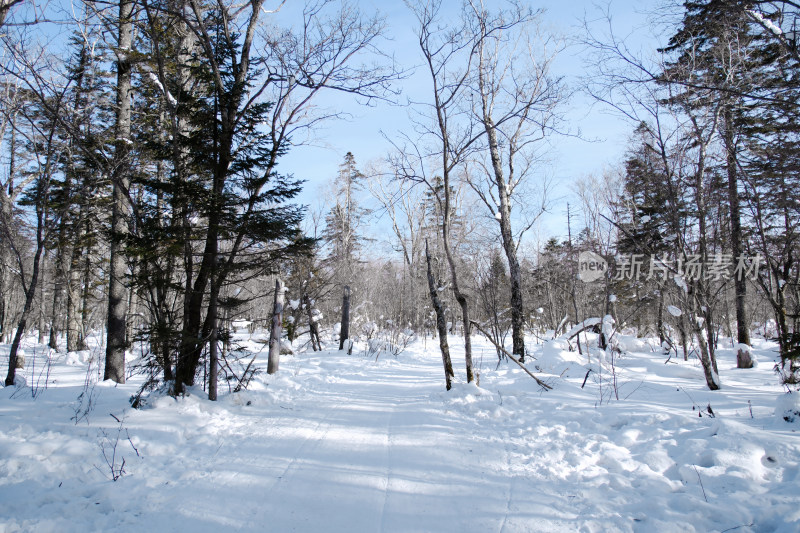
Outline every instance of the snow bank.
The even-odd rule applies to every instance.
[[[797,438],[797,421],[787,424],[781,414],[799,412],[798,394],[784,395],[769,364],[746,372],[731,372],[736,357],[732,348],[718,351],[723,390],[708,392],[697,361],[670,360],[649,348],[658,342],[619,336],[630,351],[618,359],[615,384],[607,366],[588,361],[561,338],[536,346],[531,339],[526,366],[555,388],[545,392],[515,364],[496,365],[495,348],[476,335],[473,348],[481,385],[464,383],[463,346],[457,336],[449,338],[456,375],[451,390],[445,392],[441,359],[435,339],[416,339],[401,358],[372,358],[330,350],[284,357],[279,374],[266,375],[266,352],[257,355],[257,372],[246,391],[232,393],[223,379],[218,402],[209,402],[201,385],[179,399],[156,393],[145,409],[132,410],[126,402],[142,381],[136,376],[124,385],[97,382],[91,365],[71,365],[57,357],[43,393],[33,398],[31,387],[0,389],[0,531],[217,531],[221,530],[327,532],[378,531],[664,531],[697,532],[733,530],[790,532],[800,530],[800,443]],[[754,340],[753,352],[769,359],[773,344]],[[38,374],[28,368],[19,375],[35,386]],[[247,339],[245,346],[255,354],[264,346]],[[124,472],[115,483],[111,474],[124,460]]]

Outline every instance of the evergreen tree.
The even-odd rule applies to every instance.
[[[345,156],[334,183],[334,204],[326,218],[326,226],[322,238],[330,244],[330,252],[326,261],[332,268],[335,282],[340,288],[353,283],[356,273],[362,246],[366,239],[360,230],[371,211],[361,206],[358,197],[358,193],[363,190],[365,175],[358,170],[354,155],[349,151]]]
[[[493,336],[499,361],[507,359],[499,347],[505,345],[505,339],[511,325],[507,304],[510,298],[508,275],[502,258],[498,250],[493,250],[488,267],[478,273],[477,286],[478,299],[488,325],[487,329]]]

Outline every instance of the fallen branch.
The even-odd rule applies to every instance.
[[[553,388],[542,381],[533,374],[516,358],[504,348],[496,343],[491,337],[476,321],[472,320],[471,323],[475,326],[477,330],[489,339],[496,348],[500,350],[509,358],[519,366],[532,378],[536,381],[538,385],[547,390],[551,390]]]

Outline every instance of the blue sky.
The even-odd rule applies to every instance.
[[[350,98],[338,96],[325,100],[323,105],[353,113],[352,120],[331,122],[316,131],[317,141],[312,145],[293,148],[283,159],[280,171],[308,181],[299,201],[312,207],[322,202],[326,188],[335,175],[346,153],[351,150],[362,169],[369,161],[383,158],[391,148],[381,132],[391,137],[410,126],[407,107],[382,104],[368,108],[355,105]],[[564,136],[551,138],[550,161],[540,169],[540,176],[552,179],[555,183],[554,197],[559,199],[551,205],[551,214],[544,219],[538,231],[540,238],[566,235],[565,214],[572,183],[588,174],[601,174],[604,168],[618,164],[624,155],[628,138],[633,128],[629,122],[611,113],[584,95],[577,93],[570,102],[567,118],[570,131],[580,131],[580,138]],[[377,9],[386,15],[392,40],[385,44],[395,52],[397,61],[407,69],[420,62],[413,28],[414,20],[402,1],[360,0],[362,11],[369,13]],[[601,15],[593,2],[554,0],[537,0],[531,6],[544,8],[543,27],[568,39],[579,34],[584,16],[590,20]],[[647,17],[641,12],[658,3],[651,0],[615,0],[610,7],[615,32],[624,35],[632,34],[632,39],[646,48],[656,48],[647,28]],[[555,66],[557,74],[562,75],[570,86],[576,89],[585,70],[581,48],[573,46],[562,52]],[[419,99],[426,98],[427,78],[421,73],[401,83],[403,94],[398,100],[405,102],[408,97]]]

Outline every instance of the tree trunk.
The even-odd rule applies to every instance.
[[[58,337],[60,333],[61,317],[61,310],[66,277],[65,239],[62,237],[63,229],[59,229],[59,244],[55,266],[54,279],[54,289],[52,303],[52,308],[48,346],[54,350],[58,351]]]
[[[6,269],[3,263],[5,258],[1,256],[4,252],[0,249],[0,342],[2,342],[6,332],[6,328],[5,324],[6,320],[6,307],[7,307],[5,295],[6,277]]]
[[[91,250],[88,226],[86,230],[86,246],[84,252],[84,261],[82,277],[82,292],[81,297],[82,303],[80,328],[79,333],[80,345],[82,350],[88,349],[86,341],[90,327],[91,304],[90,300],[91,296]],[[129,295],[134,291],[127,291]],[[85,223],[88,225],[88,216]],[[128,342],[126,337],[126,347]]]
[[[80,276],[81,270],[79,266],[82,246],[78,243],[74,243],[72,250],[69,269],[67,275],[67,351],[70,352],[82,350],[84,347],[81,342],[79,315],[80,291]]]
[[[710,390],[717,390],[721,387],[714,350],[712,318],[707,286],[705,280],[699,279],[693,283],[691,298],[693,303],[693,309],[690,324],[698,343],[701,354],[701,363],[703,367],[707,384]],[[706,216],[707,210],[704,188],[704,181],[707,144],[700,140],[697,170],[695,174],[695,201],[697,210],[698,228],[698,250],[701,264],[708,264],[708,253],[707,242],[708,237]],[[704,317],[703,324],[698,324],[697,315]]]
[[[450,198],[449,172],[445,172],[444,185],[444,210],[442,224],[442,241],[450,271],[454,295],[462,311],[463,329],[467,383],[472,382],[474,378],[473,371],[471,340],[471,332],[472,324],[470,320],[468,300],[466,296],[460,289],[458,278],[457,269],[454,257],[451,250],[449,237],[451,209]]]
[[[133,4],[132,0],[119,0],[119,22],[117,70],[115,150],[112,173],[113,194],[112,203],[112,235],[110,248],[107,332],[104,380],[110,379],[118,383],[125,383],[125,364],[127,305],[127,289],[125,283],[125,276],[127,270],[124,239],[127,234],[127,201],[126,196],[130,183],[129,160],[131,129],[131,78],[132,64],[131,60],[133,28],[132,18]]]
[[[664,299],[665,287],[660,285],[659,291],[659,295],[657,315],[657,331],[659,338],[660,345],[663,346],[665,340],[664,323],[663,317],[664,309]]]
[[[724,139],[726,150],[726,161],[728,184],[728,195],[730,215],[731,239],[731,249],[734,260],[738,261],[743,253],[743,245],[744,241],[740,217],[740,205],[738,189],[737,169],[738,165],[732,122],[732,115],[730,107],[726,105],[725,112],[725,124]],[[741,345],[750,346],[750,339],[749,324],[746,311],[746,302],[747,282],[744,275],[737,275],[734,280],[737,327],[737,342]],[[737,349],[737,368],[752,368],[753,362],[749,350],[740,345]]]
[[[689,352],[688,345],[687,324],[686,313],[682,312],[678,325],[680,340],[683,356],[684,361],[688,361],[688,354]]]
[[[717,390],[721,388],[719,377],[717,371],[714,367],[709,350],[709,342],[706,329],[699,325],[695,316],[691,321],[692,326],[700,351],[700,359],[707,384],[710,390]]]
[[[431,260],[428,249],[428,244],[426,240],[425,250],[427,266],[427,278],[430,296],[436,316],[436,323],[439,339],[439,344],[443,362],[447,390],[451,390],[451,381],[454,375],[447,338],[447,331],[444,308],[439,298],[438,289],[438,285],[435,280],[431,264]]]
[[[310,299],[307,293],[303,297],[303,305],[305,306],[309,323],[309,333],[313,351],[321,351],[321,345],[319,335],[319,330],[317,321],[314,318]]]
[[[208,399],[212,401],[217,401],[218,368],[219,370],[218,341],[218,322],[217,318],[218,306],[218,297],[215,296],[209,300],[208,318],[211,322],[211,332],[209,338],[209,364],[208,387]]]
[[[39,282],[39,303],[38,330],[38,338],[37,340],[40,345],[45,343],[46,333],[46,316],[44,295],[45,297],[44,288],[44,280],[43,278],[40,284]],[[44,272],[46,272],[47,255],[47,249],[45,249],[42,260],[43,265],[42,272],[42,277],[44,277]]]
[[[14,338],[10,349],[8,373],[5,382],[5,386],[11,386],[15,384],[15,376],[18,363],[18,352],[21,340],[25,332],[27,325],[27,320],[30,314],[35,296],[39,275],[41,258],[44,248],[44,227],[45,223],[41,207],[37,205],[37,246],[33,261],[31,276],[28,286],[24,287],[24,279],[22,284],[25,289],[25,301],[21,315]]]
[[[190,285],[187,277],[187,290],[191,289],[185,296],[187,303],[184,308],[185,317],[182,332],[182,342],[176,366],[176,379],[175,394],[184,393],[185,386],[194,384],[195,375],[206,339],[210,336],[212,328],[211,317],[207,314],[204,321],[202,317],[203,304],[206,288],[210,285],[209,303],[218,298],[220,287],[224,280],[224,271],[220,271],[221,264],[219,252],[220,222],[223,190],[233,155],[233,139],[235,124],[231,123],[235,112],[223,109],[220,113],[221,118],[219,131],[215,130],[215,140],[218,144],[217,159],[215,163],[211,194],[212,200],[208,213],[208,227],[202,261],[193,285]],[[190,248],[188,254],[194,253]]]
[[[524,328],[524,311],[521,272],[511,226],[511,208],[508,184],[504,175],[500,153],[500,149],[496,131],[492,118],[488,115],[485,107],[483,124],[487,133],[490,155],[499,202],[498,210],[500,215],[499,222],[503,248],[508,262],[511,285],[511,292],[510,301],[512,325],[512,352],[520,362],[525,363]]]
[[[785,301],[785,285],[778,283],[775,292],[775,298],[770,300],[776,320],[777,331],[780,344],[781,357],[782,361],[786,360],[789,349],[786,343],[786,337],[789,332],[787,321],[787,313]],[[777,274],[777,268],[772,270]],[[776,275],[776,279],[782,279]]]
[[[282,317],[284,305],[284,299],[285,291],[283,282],[280,279],[276,279],[274,300],[269,343],[268,374],[273,374],[279,371],[279,366],[281,345]]]
[[[349,339],[350,313],[350,286],[345,286],[343,290],[342,311],[340,331],[340,336],[339,351],[343,350],[345,345],[345,341]],[[349,348],[347,353],[351,353],[351,348]]]

